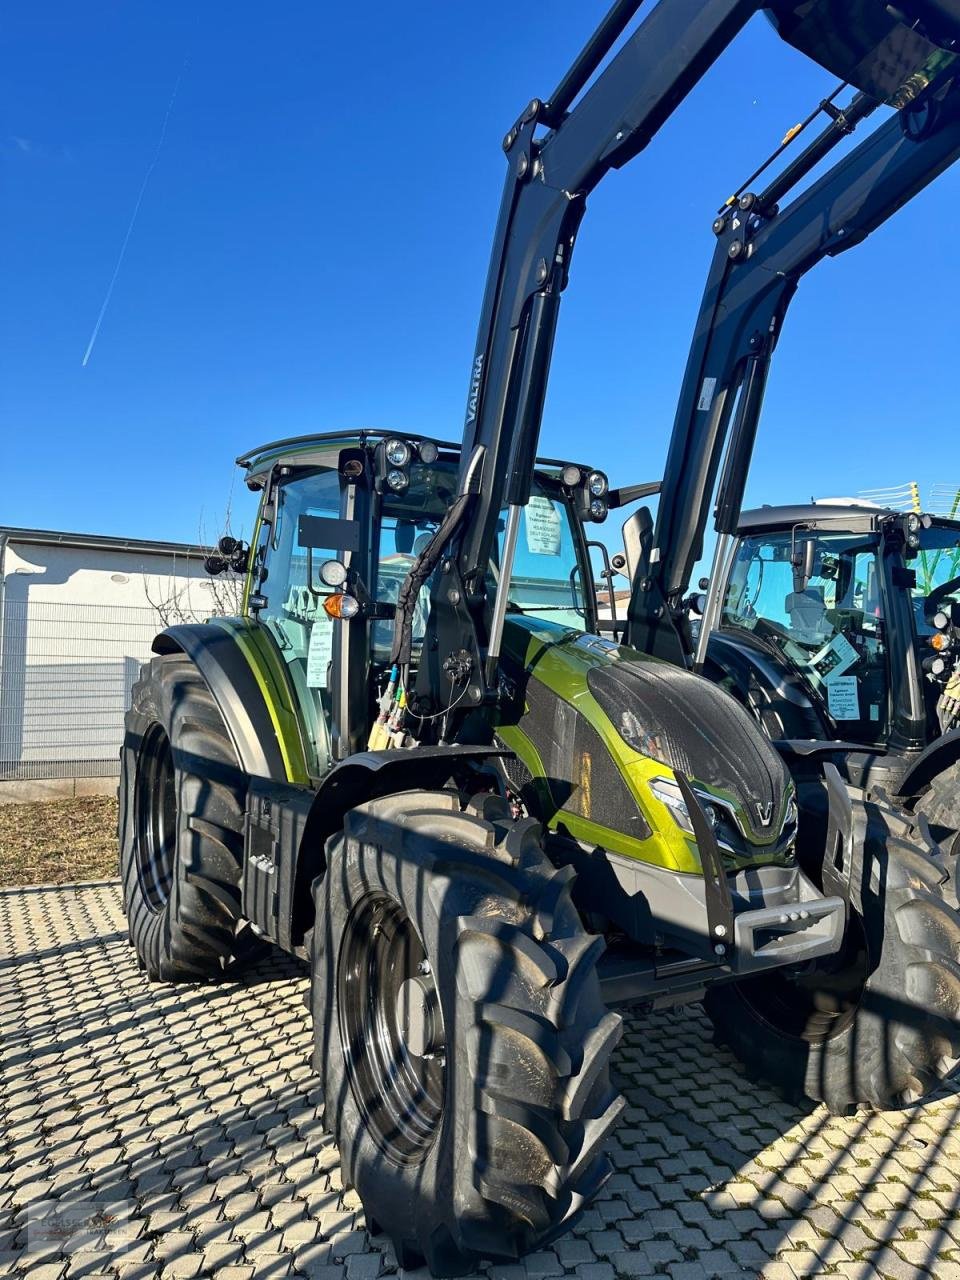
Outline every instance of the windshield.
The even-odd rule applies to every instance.
[[[508,597],[510,610],[585,631],[588,625],[574,532],[576,516],[563,499],[554,493],[547,477],[535,480],[529,504],[522,510],[518,542]],[[384,493],[375,598],[395,604],[400,586],[413,562],[440,523],[456,495],[457,463],[451,462],[411,466],[409,487],[400,495]],[[430,589],[426,585],[420,593],[413,624],[414,644],[420,643],[425,629]],[[374,652],[384,658],[391,648],[393,623],[389,621],[374,624]],[[495,593],[506,520],[501,517],[495,551],[488,577],[488,590]]]
[[[322,606],[331,589],[320,580],[319,568],[326,559],[346,560],[360,544],[357,522],[342,518],[341,480],[336,468],[317,467],[297,474],[277,486],[275,523],[262,523],[257,554],[259,590],[266,600],[258,616],[276,640],[306,712],[316,773],[321,774],[329,761],[328,719],[339,629]],[[546,476],[535,481],[530,503],[523,511],[508,608],[585,631],[587,623],[576,548],[576,515]],[[377,602],[395,603],[404,578],[454,501],[458,476],[457,461],[448,458],[428,465],[416,461],[409,467],[409,486],[401,493],[383,492],[373,583],[367,584]],[[386,663],[392,647],[394,622],[390,618],[374,620],[370,629],[373,658]],[[429,605],[429,583],[421,590],[412,626],[415,647],[423,641]],[[504,520],[490,566],[487,587],[496,590]]]
[[[957,528],[943,525],[935,525],[930,528],[920,530],[920,550],[918,555],[910,561],[910,567],[916,571],[917,584],[912,593],[918,634],[927,635],[933,631],[933,626],[926,620],[925,607],[927,599],[940,588],[952,585],[948,591],[937,597],[936,604],[938,608],[951,602],[960,602],[960,532]]]
[[[510,610],[583,631],[588,626],[573,523],[576,518],[562,499],[547,492],[543,485],[534,488],[528,505],[522,509],[517,546],[509,592]],[[491,566],[491,575],[496,581],[504,532],[500,529],[497,562]]]
[[[815,699],[837,727],[839,736],[873,742],[885,733],[888,703],[884,627],[879,585],[876,539],[864,536],[789,530],[743,538],[737,550],[721,615],[721,626],[749,632],[759,643],[775,651],[800,673]]]

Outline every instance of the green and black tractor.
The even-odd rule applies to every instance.
[[[637,154],[760,5],[737,0],[663,0],[606,62],[639,5],[617,3],[549,100],[534,99],[503,139],[509,167],[472,368],[463,440],[455,446],[419,433],[364,431],[313,435],[269,444],[239,459],[261,503],[250,547],[227,541],[209,566],[248,574],[242,617],[168,628],[134,688],[121,758],[120,859],[130,939],[150,979],[199,982],[224,975],[266,940],[310,963],[314,1056],[326,1124],[339,1144],[345,1182],[358,1190],[371,1230],[389,1234],[405,1266],[424,1259],[436,1275],[466,1273],[482,1258],[509,1259],[557,1235],[605,1181],[604,1143],[623,1107],[609,1067],[622,1025],[616,1006],[682,1003],[745,982],[794,975],[776,988],[804,1027],[815,1009],[824,1034],[803,1039],[801,1055],[781,1027],[770,1028],[771,1073],[838,1108],[894,1105],[929,1088],[960,1044],[955,1021],[960,922],[935,890],[943,868],[904,832],[884,829],[843,787],[828,786],[823,831],[807,837],[817,877],[801,871],[796,793],[784,762],[744,708],[708,680],[603,637],[594,605],[588,532],[613,503],[603,468],[535,457],[558,307],[586,197],[606,173]],[[860,0],[840,21],[842,40],[804,3],[771,6],[781,36],[864,88],[889,75],[889,42],[903,51],[886,97],[937,77],[960,24],[934,4],[905,20],[872,0]],[[892,876],[861,901],[853,874],[876,848],[915,877]],[[914,930],[889,936],[907,910]],[[868,964],[879,937],[884,963]]]

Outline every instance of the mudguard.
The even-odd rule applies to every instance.
[[[176,625],[165,630],[154,639],[151,649],[159,655],[183,652],[197,668],[222,714],[242,768],[251,777],[288,781],[288,774],[266,696],[247,659],[229,630],[215,623]]]
[[[764,719],[764,730],[773,738],[804,738],[825,739],[829,737],[829,729],[818,712],[801,679],[784,664],[780,664],[770,655],[740,638],[724,633],[713,632],[709,638],[706,675]]]
[[[922,751],[910,765],[900,781],[898,789],[898,798],[902,800],[915,798],[928,786],[935,776],[941,773],[960,759],[960,728],[945,734],[937,739]]]
[[[347,811],[368,800],[405,791],[437,789],[505,752],[487,746],[447,745],[356,753],[330,770],[315,791],[279,782],[253,781],[248,798],[246,842],[247,846],[243,892],[244,914],[285,950],[297,950],[312,923],[313,901],[311,884],[326,871],[325,849],[328,838],[341,829]]]

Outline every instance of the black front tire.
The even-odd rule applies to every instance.
[[[195,666],[184,655],[157,656],[144,666],[133,688],[122,747],[119,798],[120,871],[130,939],[149,978],[162,981],[197,981],[218,977],[247,953],[247,938],[241,922],[240,897],[246,782],[221,714]]]
[[[914,812],[926,818],[932,834],[945,854],[955,863],[960,855],[960,762],[956,762],[934,777],[930,785],[914,806]]]
[[[315,1063],[324,1094],[326,1121],[340,1148],[345,1181],[358,1190],[370,1225],[389,1234],[405,1267],[425,1261],[434,1275],[462,1275],[475,1269],[479,1258],[512,1260],[562,1231],[606,1179],[609,1167],[602,1146],[623,1105],[609,1078],[609,1057],[621,1034],[621,1019],[602,1004],[595,965],[603,943],[585,932],[569,895],[570,873],[553,869],[540,848],[538,823],[510,819],[494,797],[465,812],[455,794],[412,792],[373,801],[348,814],[343,833],[327,843],[327,873],[315,883],[316,921],[312,936]]]
[[[823,1101],[834,1114],[846,1114],[860,1106],[886,1110],[919,1099],[954,1068],[960,1043],[960,918],[943,897],[947,876],[942,862],[925,850],[907,821],[882,803],[853,800],[866,808],[866,838],[854,854],[848,927],[843,952],[800,970],[778,970],[709,989],[704,1003],[719,1042],[726,1045],[754,1074],[780,1087],[788,1096]]]

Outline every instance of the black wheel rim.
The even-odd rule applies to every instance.
[[[424,1161],[440,1128],[444,1103],[446,1060],[445,1033],[434,980],[422,941],[399,903],[382,893],[367,895],[350,913],[341,946],[337,977],[340,1032],[349,1083],[364,1126],[385,1156],[401,1165]]]
[[[137,762],[134,804],[135,850],[137,874],[143,897],[150,911],[156,913],[162,911],[169,899],[172,890],[176,852],[177,808],[176,783],[170,740],[161,725],[155,723],[145,733]]]
[[[808,1043],[822,1043],[843,1033],[855,1019],[871,969],[867,944],[860,917],[851,910],[843,947],[836,955],[795,970],[780,969],[748,979],[740,984],[742,994],[757,1016],[780,1034]]]

